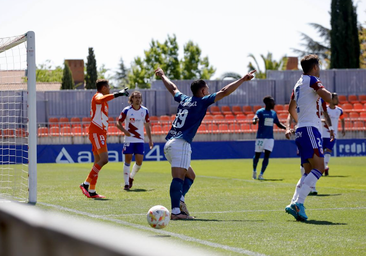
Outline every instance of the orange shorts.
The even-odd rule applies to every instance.
[[[107,138],[106,134],[96,133],[89,133],[89,140],[91,141],[92,145],[92,152],[100,154],[101,153],[106,152],[108,151],[106,141]]]

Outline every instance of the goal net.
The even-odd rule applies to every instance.
[[[5,198],[32,203],[36,203],[37,192],[36,188],[37,182],[36,175],[37,149],[36,142],[37,138],[36,131],[36,94],[35,71],[35,39],[34,32],[30,31],[23,35],[3,38],[0,38],[0,197]]]

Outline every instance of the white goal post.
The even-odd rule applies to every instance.
[[[5,197],[19,201],[25,201],[32,204],[37,203],[37,131],[36,108],[36,73],[35,50],[35,34],[32,30],[26,33],[18,36],[0,38],[0,143],[0,197]]]

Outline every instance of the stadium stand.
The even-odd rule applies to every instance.
[[[348,95],[347,99],[348,97],[348,102],[354,104],[355,103],[359,103],[359,101],[357,95]]]
[[[355,119],[359,119],[359,113],[357,112],[351,112],[349,113],[349,117],[351,120]]]
[[[155,124],[157,125],[152,126],[152,134],[158,135],[162,134],[162,126],[159,124]]]
[[[363,104],[359,103],[354,103],[353,106],[353,110],[358,112],[365,111],[366,111],[366,109],[365,109]]]
[[[49,118],[48,123],[50,128],[51,127],[56,126],[58,127],[59,123],[59,122],[58,118],[54,117],[50,117],[52,118]]]
[[[162,117],[161,115],[159,119],[161,123],[161,124],[166,125],[171,123],[171,117],[167,115],[162,115]]]
[[[211,106],[210,109],[211,114],[215,115],[220,114],[222,114],[220,110],[219,106]]]
[[[229,124],[232,123],[236,122],[236,119],[234,115],[232,114],[228,114],[226,115],[225,116],[225,122]]]
[[[243,114],[243,111],[241,106],[233,106],[232,109],[232,111],[234,115]]]
[[[49,131],[49,135],[52,136],[58,136],[60,135],[60,131],[59,127],[53,126],[54,127],[50,127]]]
[[[225,116],[229,114],[232,115],[233,114],[229,106],[225,105],[223,106],[221,106],[221,110],[222,114],[226,115]]]
[[[2,136],[5,137],[12,137],[16,134],[15,133],[14,129],[3,129],[2,132]]]
[[[264,107],[260,105],[256,105],[254,106],[253,107],[253,112],[256,113],[257,111],[258,110]]]
[[[59,123],[60,127],[71,125],[68,123],[70,122],[69,118],[65,117],[60,117],[59,119]]]
[[[70,125],[66,125],[62,127],[61,126],[60,132],[60,136],[72,136],[71,127]]]
[[[72,132],[73,136],[83,136],[85,135],[82,127],[80,126],[76,126],[72,127]]]
[[[348,101],[347,96],[343,95],[338,95],[338,99],[340,104],[348,103]]]
[[[81,127],[81,121],[79,117],[73,117],[70,119],[71,127]]]
[[[108,132],[107,130],[108,135],[113,136],[120,135],[123,133],[115,126],[108,126]]]
[[[220,124],[219,123],[218,130],[221,134],[222,133],[229,133],[229,125],[224,123]]]
[[[253,110],[252,106],[243,106],[243,113],[247,115],[248,114],[252,114],[253,112]]]
[[[47,137],[49,134],[49,129],[46,127],[39,127],[38,130],[38,137]]]
[[[343,105],[341,106],[344,112],[349,112],[353,111],[353,105],[349,103],[343,103],[345,104],[341,104]]]
[[[365,104],[366,104],[366,95],[360,95],[358,96],[360,103]]]

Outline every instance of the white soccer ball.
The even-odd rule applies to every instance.
[[[170,219],[170,215],[169,210],[165,207],[160,205],[156,205],[149,209],[149,210],[147,213],[147,221],[151,227],[158,229],[160,229],[165,228],[168,224]]]

